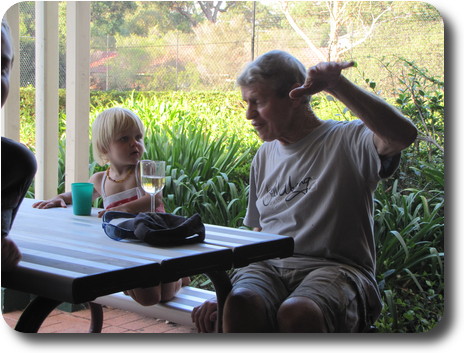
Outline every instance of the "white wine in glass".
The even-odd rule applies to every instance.
[[[151,196],[151,212],[155,212],[156,207],[155,202],[155,195],[163,189],[165,185],[165,161],[140,160],[139,164],[140,180],[142,188]]]

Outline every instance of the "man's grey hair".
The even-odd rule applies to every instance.
[[[237,79],[237,84],[241,87],[246,87],[256,83],[263,83],[273,88],[278,96],[283,97],[287,97],[293,86],[297,83],[303,85],[306,78],[306,68],[298,59],[286,52],[278,50],[274,50],[262,55],[252,62],[247,65]]]

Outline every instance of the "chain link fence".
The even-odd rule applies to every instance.
[[[307,10],[303,9],[288,19],[281,8],[260,2],[241,3],[241,11],[232,16],[225,16],[215,23],[203,21],[187,33],[173,30],[164,33],[158,32],[153,35],[143,36],[127,33],[123,35],[109,35],[91,38],[90,83],[91,90],[135,90],[139,91],[206,90],[235,90],[235,78],[246,63],[266,51],[276,49],[288,51],[300,59],[307,66],[313,65],[322,60],[310,49],[304,35],[311,37],[311,41],[323,55],[327,55],[331,29],[328,23],[320,18],[328,18],[326,13],[311,13],[312,4],[308,1]],[[402,57],[415,62],[420,66],[428,69],[432,75],[443,77],[444,34],[443,24],[438,12],[425,3],[418,7],[412,15],[408,7],[408,19],[401,11],[401,2],[393,2],[397,16],[386,22],[377,24],[367,40],[352,49],[343,52],[344,47],[360,39],[352,34],[364,27],[364,32],[372,19],[352,19],[351,23],[345,23],[344,28],[354,27],[360,21],[359,28],[343,34],[338,42],[340,59],[356,60],[363,71],[362,75],[391,86],[395,84],[394,71],[392,64]],[[35,85],[35,38],[31,36],[20,36],[21,86]],[[23,27],[32,27],[35,16],[34,2],[24,2],[19,4]],[[60,87],[65,88],[65,40],[60,40]],[[64,11],[60,11],[60,28],[66,28],[62,24],[65,19]],[[389,67],[382,74],[378,67]],[[294,20],[297,27],[291,26],[289,20]]]

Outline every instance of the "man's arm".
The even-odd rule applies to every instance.
[[[403,116],[397,109],[386,102],[381,98],[355,85],[342,75],[336,86],[326,91],[343,103],[358,117],[362,120],[369,129],[374,132],[374,141],[378,154],[382,156],[394,156],[413,143],[417,135],[417,130],[411,121]]]
[[[332,95],[343,103],[360,119],[364,122],[369,129],[374,132],[374,141],[378,154],[382,156],[394,156],[410,145],[415,139],[417,135],[417,130],[411,121],[406,118],[395,108],[386,102],[381,98],[357,86],[341,75],[341,70],[354,66],[355,62],[324,62],[312,67],[308,69],[307,79],[304,85],[290,92],[290,97],[296,98],[302,95],[310,95],[315,94],[324,90]]]

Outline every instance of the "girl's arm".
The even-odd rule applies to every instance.
[[[136,200],[128,202],[118,206],[108,209],[100,211],[97,215],[101,218],[106,211],[114,211],[125,212],[135,214],[142,212],[150,212],[151,202],[150,196],[151,195],[147,194],[142,197]],[[165,212],[164,205],[161,191],[155,196],[156,208],[156,212]]]
[[[61,207],[66,208],[68,204],[72,204],[72,192],[66,192],[61,194],[60,194],[53,198],[52,199],[40,201],[33,204],[32,207],[40,209],[44,209],[57,207]],[[96,186],[99,186],[101,182],[102,173],[100,172],[95,174],[90,177],[89,182],[94,183],[94,189],[92,197],[93,202],[100,194],[99,187],[97,191]]]
[[[66,192],[61,194],[60,194],[55,197],[51,199],[37,202],[32,205],[32,207],[42,209],[58,207],[61,207],[66,208],[68,204],[72,204],[72,197],[71,192]]]

